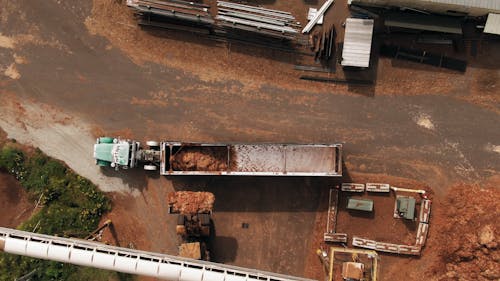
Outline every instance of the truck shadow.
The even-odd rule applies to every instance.
[[[215,212],[227,212],[231,211],[240,212],[317,212],[320,201],[329,199],[323,195],[329,193],[324,191],[335,185],[340,184],[341,178],[311,177],[270,177],[230,176],[210,177],[190,176],[186,177],[170,177],[175,191],[187,190],[194,191],[203,191],[212,192],[216,197],[214,209]]]
[[[141,169],[135,169],[121,170],[117,171],[111,168],[105,167],[101,167],[101,173],[106,177],[113,178],[117,178],[121,179],[122,183],[127,186],[131,189],[136,189],[142,192],[147,186],[147,182],[149,177],[154,177],[158,178],[160,174],[156,173],[147,173]]]
[[[219,263],[224,263],[233,262],[236,260],[236,256],[238,251],[238,243],[237,239],[233,237],[221,236],[215,236],[211,242],[212,243],[211,248],[212,249],[211,256],[211,261]]]

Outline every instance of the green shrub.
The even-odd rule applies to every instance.
[[[47,156],[38,149],[28,155],[18,148],[10,144],[6,144],[0,151],[0,168],[14,175],[28,192],[32,199],[36,200],[40,199],[40,209],[28,220],[21,224],[18,228],[27,231],[59,236],[83,238],[97,228],[102,215],[111,209],[109,199],[88,180],[76,174],[62,163]],[[0,280],[13,280],[31,272],[35,270],[32,280],[95,280],[124,279],[130,279],[130,275],[120,275],[101,270],[79,267],[61,263],[36,259],[2,253],[0,257]]]
[[[25,175],[25,171],[24,167],[25,157],[24,153],[20,149],[5,145],[0,152],[0,168],[5,170],[16,177],[16,179],[21,180]]]

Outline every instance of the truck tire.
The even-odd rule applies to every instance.
[[[98,139],[98,143],[113,143],[113,141],[114,139],[110,137],[101,137]]]
[[[157,166],[155,165],[144,165],[144,170],[151,171],[155,171],[157,170]]]
[[[177,225],[184,225],[185,223],[185,216],[183,215],[178,215],[177,220]]]
[[[202,226],[206,226],[210,225],[210,218],[209,214],[199,214],[199,216],[200,222]]]

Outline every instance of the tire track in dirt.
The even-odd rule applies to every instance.
[[[39,148],[48,155],[63,161],[78,174],[89,179],[101,189],[106,192],[113,191],[138,195],[140,186],[121,179],[122,175],[114,172],[114,178],[103,174],[101,169],[95,165],[92,153],[92,146],[95,140],[91,133],[91,127],[82,120],[47,105],[39,105],[27,100],[20,101],[13,95],[0,91],[0,127],[7,133],[9,138],[13,138],[22,143],[34,146]]]

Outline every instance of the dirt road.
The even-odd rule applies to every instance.
[[[5,130],[9,137],[17,140],[23,143],[39,147],[48,155],[61,160],[78,173],[98,185],[101,190],[121,192],[137,196],[140,189],[146,187],[146,180],[145,175],[135,176],[118,172],[108,175],[94,163],[91,146],[95,139],[92,135],[92,128],[79,119],[67,114],[47,105],[42,105],[26,100],[22,100],[6,92],[2,92],[0,99],[0,127]]]
[[[247,79],[238,80],[238,76],[221,76],[209,81],[187,71],[148,62],[138,65],[118,49],[121,45],[90,34],[83,23],[91,13],[91,4],[73,4],[48,1],[28,5],[23,0],[5,5],[13,8],[2,10],[5,28],[2,35],[11,42],[3,49],[0,64],[6,68],[14,63],[19,78],[3,77],[3,88],[24,99],[28,98],[54,106],[87,123],[99,125],[105,132],[129,129],[139,139],[176,139],[190,141],[247,141],[322,142],[345,142],[348,168],[365,167],[366,172],[392,172],[415,179],[425,177],[426,182],[437,185],[458,179],[474,179],[491,175],[500,164],[499,153],[491,147],[499,146],[498,113],[466,101],[466,96],[477,95],[468,74],[458,77],[450,76],[457,84],[470,82],[453,92],[428,91],[428,87],[422,87],[419,95],[408,96],[403,84],[401,96],[377,95],[371,98],[341,90],[337,91],[322,84],[307,84],[312,91],[294,90],[284,87],[279,76],[275,76],[274,83],[251,84]],[[211,72],[210,64],[198,66],[198,71]],[[493,83],[498,80],[498,71],[490,70]],[[15,16],[11,10],[19,11],[23,16]],[[431,68],[430,80],[437,78]],[[498,110],[498,102],[489,104]],[[221,48],[206,46],[209,50]],[[273,60],[267,60],[268,64],[273,65]],[[247,56],[244,61],[253,61]],[[397,73],[406,71],[398,68]]]

